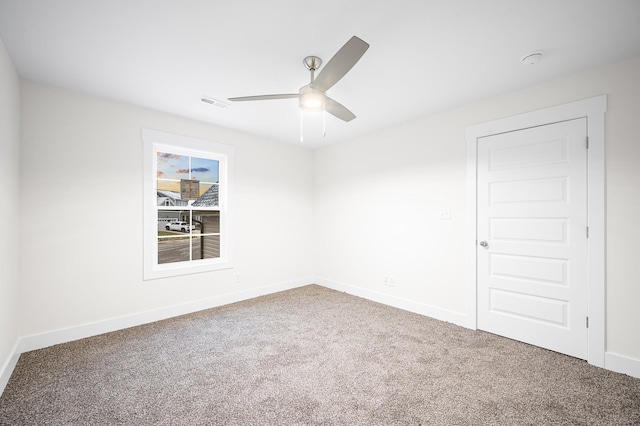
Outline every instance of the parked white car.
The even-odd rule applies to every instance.
[[[194,225],[190,225],[186,222],[170,222],[164,227],[168,231],[175,231],[186,232],[189,230],[195,230],[195,226]]]

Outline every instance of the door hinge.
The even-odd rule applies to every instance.
[[[587,135],[586,140],[586,149],[589,149],[589,138]]]
[[[589,318],[587,315],[586,320],[586,328],[589,328]]]
[[[589,228],[587,225],[586,230],[586,238],[589,238]]]

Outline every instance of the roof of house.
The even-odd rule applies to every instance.
[[[179,193],[171,191],[161,190],[157,190],[157,194],[160,196],[161,196],[177,200],[181,199],[181,195]]]
[[[214,184],[199,198],[191,205],[197,207],[213,207],[219,205],[219,190],[218,185]]]

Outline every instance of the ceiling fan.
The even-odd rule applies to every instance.
[[[311,56],[304,58],[303,63],[310,72],[310,83],[301,87],[298,93],[265,95],[228,98],[232,102],[245,101],[288,99],[298,98],[300,108],[306,111],[326,111],[347,123],[357,117],[350,110],[326,95],[326,91],[338,82],[359,61],[370,45],[354,35],[329,61],[320,72],[316,78],[314,78],[315,71],[321,66],[322,61],[319,57]]]

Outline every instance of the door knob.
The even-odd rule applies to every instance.
[[[488,248],[488,244],[487,241],[480,241],[479,244],[481,247]]]

